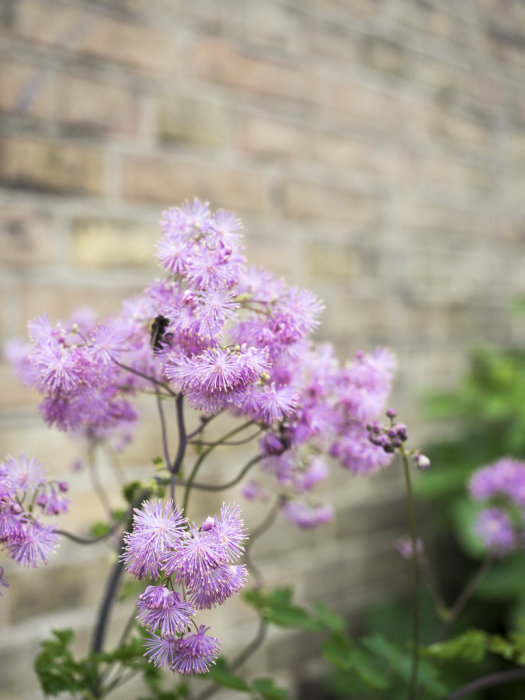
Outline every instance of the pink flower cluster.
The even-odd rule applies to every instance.
[[[384,407],[395,369],[394,357],[386,348],[367,354],[358,352],[352,362],[341,366],[329,345],[316,346],[309,337],[317,325],[323,305],[311,292],[288,285],[265,271],[247,264],[243,253],[240,221],[228,210],[211,211],[207,203],[195,200],[165,211],[161,221],[162,235],[157,248],[158,261],[168,277],[152,282],[143,293],[125,302],[119,316],[98,324],[87,312],[79,312],[69,322],[52,327],[47,317],[39,317],[29,325],[31,345],[12,344],[9,355],[24,381],[43,394],[41,409],[48,424],[93,438],[105,438],[124,445],[138,415],[130,400],[138,389],[151,389],[154,382],[164,382],[174,393],[182,394],[192,407],[211,416],[226,411],[256,422],[265,433],[260,445],[264,458],[260,464],[263,478],[271,477],[278,490],[287,517],[301,527],[312,527],[331,518],[331,508],[314,496],[315,486],[328,474],[328,454],[353,474],[367,474],[389,465],[392,456],[368,439],[367,426]],[[152,318],[156,329],[150,336]]]
[[[209,628],[203,625],[197,627],[192,619],[198,611],[214,607],[240,591],[246,582],[247,574],[245,567],[234,563],[243,552],[244,529],[238,506],[223,504],[219,517],[208,517],[200,527],[188,522],[171,500],[165,505],[159,499],[143,503],[142,510],[135,509],[132,531],[126,534],[123,558],[127,570],[141,580],[147,577],[155,581],[162,580],[162,585],[149,585],[139,598],[137,618],[150,633],[146,643],[146,654],[154,665],[167,667],[184,675],[205,673],[218,655],[220,644],[219,640],[206,634]],[[183,595],[175,590],[175,584],[182,586]],[[189,632],[193,624],[195,631]]]
[[[523,543],[523,528],[525,520],[525,463],[509,458],[502,458],[494,463],[477,470],[470,479],[469,490],[472,497],[476,500],[494,502],[493,506],[482,510],[478,516],[475,525],[475,531],[480,536],[488,550],[497,556],[504,556],[520,548]]]
[[[58,542],[58,536],[53,527],[43,523],[39,515],[57,515],[67,510],[68,502],[63,495],[68,489],[67,483],[48,480],[41,464],[35,459],[21,455],[16,459],[10,456],[0,463],[0,543],[16,563],[23,566],[32,567],[47,563]],[[6,585],[1,569],[0,575],[0,585]]]

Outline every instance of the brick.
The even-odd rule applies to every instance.
[[[196,75],[209,81],[228,85],[257,94],[304,101],[316,101],[315,76],[289,63],[280,63],[274,60],[267,60],[233,47],[228,43],[219,39],[209,38],[198,38],[191,50],[190,63]]]
[[[90,149],[68,143],[39,140],[27,137],[13,137],[12,139],[0,142],[0,182],[10,187],[73,194],[101,195],[103,189],[103,167],[101,155]]]
[[[3,59],[0,75],[0,110],[21,115],[28,115],[41,118],[51,118],[53,107],[53,96],[52,81],[46,70],[37,66],[11,62]]]
[[[142,280],[138,274],[133,283],[126,287],[102,287],[93,283],[87,287],[85,282],[71,286],[64,286],[48,284],[23,284],[21,288],[21,316],[25,319],[31,319],[42,313],[47,313],[53,322],[67,319],[78,307],[89,307],[95,310],[99,315],[104,316],[118,312],[123,299],[140,290],[142,284]],[[147,272],[144,276],[144,283],[148,276]]]
[[[385,131],[388,127],[393,128],[399,128],[401,113],[401,102],[398,94],[382,92],[371,88],[361,83],[338,79],[333,79],[327,87],[326,92],[326,104],[329,109],[339,113],[344,119],[343,123],[347,126],[349,118],[360,124],[366,125],[369,129]]]
[[[159,202],[164,206],[175,205],[187,198],[198,197],[211,200],[213,206],[256,212],[264,212],[268,205],[264,181],[261,175],[236,169],[211,165],[198,165],[194,163],[183,163],[178,158],[158,157],[129,157],[124,159],[123,168],[123,193],[126,199]]]
[[[377,199],[355,191],[348,190],[335,186],[331,187],[327,185],[297,180],[289,180],[284,183],[283,190],[283,207],[286,214],[291,217],[321,219],[331,221],[341,221],[355,224],[379,220],[380,213]]]
[[[7,205],[0,214],[0,262],[16,265],[29,266],[48,263],[53,259],[54,237],[54,222],[51,216],[33,209],[24,209]]]
[[[400,78],[406,75],[409,58],[402,46],[395,42],[380,38],[368,36],[363,42],[363,46],[362,50],[364,63],[373,69],[383,74]]]
[[[24,386],[21,382],[15,375],[13,370],[9,364],[0,363],[0,384],[2,388],[0,395],[0,411],[8,411],[14,408],[27,407],[34,408],[40,400],[39,396],[35,391]]]
[[[289,160],[298,153],[298,148],[300,144],[300,136],[298,128],[267,119],[263,119],[256,117],[247,117],[242,122],[239,135],[239,142],[244,151],[265,159],[285,159]]]
[[[90,11],[86,5],[74,7],[60,2],[45,3],[38,0],[19,0],[17,9],[18,15],[17,29],[20,35],[32,41],[71,50],[83,54],[106,60],[124,63],[138,68],[169,73],[178,71],[179,57],[179,46],[173,32],[156,29],[143,23],[131,23],[122,19],[118,20]]]
[[[154,245],[159,236],[158,228],[154,222],[150,225],[129,221],[90,218],[74,220],[73,225],[73,239],[72,250],[73,262],[78,266],[99,268],[131,266],[150,266],[156,263]]]
[[[119,85],[106,83],[71,75],[59,75],[57,79],[56,91],[58,104],[57,117],[60,123],[68,127],[87,134],[91,132],[98,133],[136,134],[139,130],[140,116],[140,103],[138,93],[132,88],[128,89]]]
[[[222,104],[192,97],[180,97],[171,93],[162,96],[159,107],[158,126],[158,133],[161,140],[168,142],[194,144],[200,146],[218,147],[226,145],[231,129],[231,120],[229,112]]]
[[[251,45],[267,47],[279,55],[293,53],[302,50],[306,37],[305,33],[301,29],[301,25],[296,13],[288,7],[276,5],[269,3],[246,3],[243,8],[242,25],[244,40]]]

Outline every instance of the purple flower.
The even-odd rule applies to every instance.
[[[505,496],[512,502],[521,507],[525,507],[525,463],[509,458],[503,458],[491,464],[478,470],[472,475],[469,484],[470,495],[477,500],[486,500],[499,496]]]
[[[14,491],[19,493],[26,492],[33,493],[47,481],[44,470],[41,463],[34,458],[29,458],[24,455],[19,455],[18,460],[10,456],[5,458],[4,462],[0,463],[0,479],[12,485]]]
[[[206,673],[215,661],[220,649],[220,643],[218,639],[207,635],[206,632],[211,628],[201,625],[197,633],[184,636],[176,641],[172,660],[170,664],[171,669],[178,672],[183,675],[198,674]]]
[[[38,520],[27,520],[20,525],[16,535],[7,545],[11,558],[21,566],[32,567],[36,567],[40,564],[47,564],[51,555],[55,551],[58,541],[58,536],[53,527],[42,525]]]
[[[247,571],[244,565],[222,565],[210,570],[202,575],[196,576],[191,579],[189,584],[188,591],[192,604],[198,609],[208,609],[223,604],[230,597],[237,593],[245,586],[247,578]]]
[[[402,558],[407,559],[412,558],[413,550],[411,537],[402,537],[395,542],[395,546]],[[417,554],[422,554],[424,550],[423,542],[420,538],[416,538],[416,548]]]
[[[125,535],[125,550],[122,557],[126,564],[126,570],[142,580],[147,576],[157,579],[163,566],[164,557],[168,551],[181,545],[186,520],[170,499],[164,506],[161,500],[156,499],[142,503],[142,510],[135,509],[132,532]]]
[[[168,377],[178,385],[184,394],[192,391],[219,392],[229,391],[240,385],[244,386],[257,380],[267,368],[266,352],[253,347],[232,351],[227,348],[213,348],[207,349],[201,354],[192,358],[174,357],[173,363],[168,370]]]
[[[177,641],[175,637],[163,637],[153,634],[149,636],[145,638],[144,644],[146,651],[144,655],[148,657],[148,661],[156,667],[168,667],[172,662]]]
[[[333,519],[334,511],[332,504],[322,503],[314,505],[298,499],[287,501],[284,506],[284,514],[287,519],[302,529],[310,529],[329,522]]]
[[[514,551],[517,547],[517,537],[510,518],[506,512],[499,508],[490,508],[482,510],[476,521],[475,527],[475,531],[482,539],[487,549],[497,556],[502,557]]]
[[[148,586],[143,594],[139,595],[138,604],[139,613],[137,617],[143,626],[152,631],[159,629],[162,637],[173,637],[177,634],[183,633],[189,627],[191,618],[195,613],[194,609],[176,592],[163,587]]]

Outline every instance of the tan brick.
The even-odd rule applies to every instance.
[[[401,113],[401,101],[399,95],[394,93],[387,93],[372,89],[362,83],[351,82],[347,80],[333,79],[327,87],[326,94],[326,103],[327,107],[341,113],[347,125],[349,117],[359,123],[364,123],[370,128],[385,130],[389,127],[399,128]]]
[[[159,107],[158,132],[161,139],[170,142],[180,142],[213,147],[225,145],[229,137],[231,126],[231,121],[229,112],[222,104],[192,97],[180,97],[175,94],[171,93],[162,95]]]
[[[146,266],[156,264],[154,245],[159,236],[158,226],[154,223],[150,225],[127,221],[118,221],[107,219],[90,219],[77,219],[73,224],[73,243],[72,250],[74,263],[79,266],[101,268],[119,266]]]
[[[93,80],[71,75],[59,75],[57,81],[57,118],[62,124],[84,131],[93,130],[97,132],[110,132],[126,134],[133,134],[138,132],[140,119],[140,104],[137,92],[119,85],[104,83]]]
[[[23,385],[15,375],[10,365],[2,363],[0,365],[0,385],[3,389],[0,393],[0,410],[7,410],[16,407],[30,407],[35,408],[40,399],[35,391]]]
[[[101,317],[118,312],[123,299],[140,290],[142,283],[138,278],[135,285],[127,289],[121,288],[110,289],[91,286],[87,287],[78,283],[73,287],[66,287],[38,284],[23,284],[21,291],[21,317],[29,320],[42,313],[47,313],[53,322],[69,318],[73,311],[80,307],[88,307],[94,309]]]
[[[89,5],[75,7],[57,3],[44,3],[39,0],[19,0],[17,9],[18,13],[18,31],[24,37],[36,42],[70,49],[80,53],[103,59],[130,64],[135,67],[172,73],[178,69],[179,53],[178,43],[172,32],[160,30],[141,23],[133,23],[122,20],[117,20],[89,11]]]
[[[0,74],[0,110],[20,114],[26,114],[37,117],[51,118],[53,105],[53,92],[50,78],[46,70],[38,67],[25,64],[10,62],[3,59]]]
[[[47,214],[38,212],[33,209],[23,209],[16,207],[5,206],[0,215],[0,261],[8,264],[27,266],[50,262],[53,257],[54,231],[54,220]]]
[[[191,51],[190,63],[199,77],[215,82],[226,84],[251,92],[289,99],[312,101],[316,99],[315,76],[293,65],[263,59],[232,47],[230,43],[215,38],[198,38]]]
[[[354,247],[351,249],[347,244],[328,241],[315,241],[307,245],[307,256],[309,273],[315,277],[338,278],[338,283],[344,280],[347,280],[361,272],[359,260],[359,251]]]
[[[263,119],[256,117],[248,117],[243,120],[240,128],[239,141],[242,148],[247,152],[265,158],[282,158],[291,159],[298,151],[300,140],[299,128],[267,119]]]
[[[303,181],[291,180],[285,182],[283,189],[284,212],[291,217],[321,219],[347,222],[355,224],[379,220],[379,203],[376,199],[358,192],[344,189],[335,186],[331,187],[327,185]]]
[[[103,169],[101,156],[93,150],[68,143],[39,140],[27,137],[17,137],[0,142],[0,182],[12,187],[76,194],[100,195],[103,190]]]
[[[163,157],[127,157],[123,164],[123,193],[127,199],[160,202],[164,206],[174,205],[185,199],[197,196],[202,199],[209,199],[213,206],[227,207],[237,210],[264,212],[268,205],[264,180],[260,175],[231,168],[182,162],[178,159]]]

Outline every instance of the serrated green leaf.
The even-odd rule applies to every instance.
[[[433,658],[443,660],[450,660],[459,659],[475,663],[479,663],[484,658],[487,648],[488,635],[484,631],[476,629],[471,629],[458,636],[445,641],[432,644],[425,648],[424,654]]]

